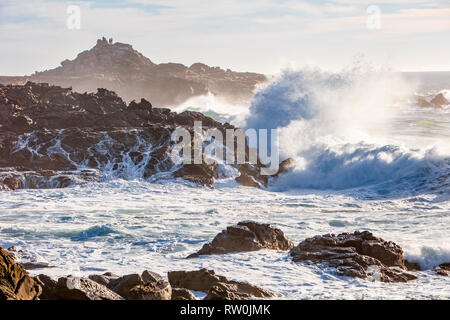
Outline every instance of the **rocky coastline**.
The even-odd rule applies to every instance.
[[[166,278],[150,270],[120,276],[110,272],[78,278],[71,275],[54,279],[44,274],[31,277],[23,266],[15,262],[13,257],[18,253],[14,247],[7,250],[0,247],[0,300],[197,300],[196,293],[202,293],[204,300],[226,300],[277,299],[277,293],[267,288],[261,288],[245,282],[231,280],[208,269],[168,271]],[[368,231],[349,233],[320,235],[306,239],[294,247],[281,230],[272,226],[252,221],[242,221],[218,234],[206,248],[215,248],[209,252],[200,250],[202,255],[213,254],[225,254],[231,252],[246,252],[264,249],[284,251],[297,263],[308,265],[315,264],[324,268],[332,268],[337,276],[362,278],[364,281],[399,282],[415,281],[419,276],[420,266],[403,258],[403,249],[394,243],[375,236]],[[433,272],[442,276],[450,276],[450,262],[434,267]],[[200,254],[196,254],[187,258],[196,258]]]

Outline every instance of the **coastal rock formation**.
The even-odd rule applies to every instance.
[[[442,93],[440,93],[435,96],[436,97],[431,98],[431,100],[430,101],[423,97],[419,97],[417,103],[420,107],[442,107],[448,105],[450,105],[450,103]],[[430,98],[431,97],[427,98],[430,99]]]
[[[193,293],[187,289],[183,288],[172,288],[172,296],[171,300],[197,300],[197,299]]]
[[[272,227],[268,224],[263,224],[251,221],[243,221],[234,226],[230,226],[225,230],[218,234],[211,242],[206,244],[196,253],[189,255],[188,258],[194,258],[201,255],[214,254],[221,254],[233,252],[254,251],[262,249],[283,250],[288,250],[292,248],[293,244],[290,240],[286,238],[284,234],[280,229]]]
[[[202,269],[197,271],[176,271],[168,272],[168,279],[173,288],[182,288],[197,291],[207,292],[208,294],[205,299],[210,300],[237,300],[248,299],[252,297],[263,298],[273,297],[273,293],[269,291],[244,282],[232,281],[223,276],[216,275],[213,270]]]
[[[209,93],[232,102],[250,98],[257,84],[266,81],[266,77],[260,74],[244,72],[235,72],[217,67],[211,67],[197,62],[189,67],[175,63],[168,63],[156,64],[134,49],[131,45],[117,42],[108,41],[104,38],[98,40],[96,45],[89,50],[83,51],[73,60],[64,60],[59,67],[41,72],[37,72],[31,76],[17,77],[0,77],[0,83],[7,84],[23,84],[28,81],[39,82],[44,82],[65,87],[70,87],[79,92],[94,92],[99,88],[107,88],[116,92],[127,101],[143,98],[150,99],[155,106],[166,106],[177,105],[192,97]]]
[[[42,289],[27,273],[22,267],[22,266],[15,262],[14,260],[7,251],[0,247],[0,300],[37,300],[41,293]]]
[[[445,97],[442,93],[440,93],[432,99],[431,102],[434,106],[441,107],[447,105],[449,105],[450,103]]]
[[[146,270],[141,275],[137,274],[130,274],[121,277],[109,272],[102,275],[92,275],[88,278],[100,284],[105,286],[122,297],[128,300],[170,300],[172,295],[172,289],[169,283],[163,280],[163,279],[159,274]]]
[[[435,267],[434,270],[438,275],[445,276],[450,276],[450,261],[449,263],[445,263],[441,264],[440,265]]]
[[[61,277],[56,281],[45,275],[40,275],[35,278],[36,282],[42,286],[43,290],[41,297],[44,300],[123,300],[123,298],[103,285],[100,284],[87,278],[65,277]]]
[[[399,246],[392,242],[389,242],[374,236],[371,232],[363,231],[365,232],[343,233],[338,235],[328,234],[306,239],[290,251],[293,260],[297,262],[302,261],[310,263],[321,263],[336,268],[338,275],[362,278],[372,278],[384,282],[404,282],[418,278],[416,276],[408,272],[404,262],[403,251]]]
[[[171,137],[175,129],[182,127],[190,134],[193,143],[194,121],[201,121],[204,130],[215,128],[222,132],[225,138],[225,130],[235,128],[228,124],[222,124],[198,112],[184,112],[179,114],[163,108],[154,108],[150,102],[144,99],[139,102],[133,101],[128,105],[114,92],[104,89],[98,89],[96,93],[85,94],[75,93],[72,89],[29,82],[24,85],[6,86],[0,85],[0,190],[15,190],[23,188],[49,188],[66,187],[75,184],[101,181],[106,178],[134,179],[138,178],[151,179],[158,173],[165,173],[160,177],[173,178],[182,178],[198,184],[211,187],[216,179],[223,174],[217,163],[186,164],[174,162],[181,154]],[[251,178],[256,186],[267,185],[268,177],[260,174],[261,165],[248,163],[235,165],[239,172]],[[245,146],[246,153],[248,157],[248,146]]]

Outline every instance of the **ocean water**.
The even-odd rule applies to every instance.
[[[219,180],[213,189],[198,187],[184,181],[168,179],[150,182],[130,174],[130,180],[112,175],[100,182],[74,186],[64,189],[19,190],[0,193],[0,245],[7,247],[14,245],[25,252],[22,260],[46,263],[54,268],[31,270],[33,274],[44,273],[55,277],[69,274],[80,276],[109,271],[124,274],[153,270],[165,276],[168,271],[208,268],[231,279],[246,281],[274,291],[279,299],[450,299],[450,278],[436,275],[431,269],[438,264],[450,261],[450,107],[436,108],[419,108],[415,102],[418,96],[441,92],[450,98],[447,88],[437,87],[433,90],[420,91],[420,85],[391,74],[372,74],[350,71],[332,75],[314,70],[284,72],[257,92],[253,100],[246,105],[230,108],[208,96],[192,101],[196,109],[249,128],[279,129],[281,156],[296,158],[296,167],[263,190],[239,186],[230,178]],[[390,284],[336,276],[333,269],[293,262],[288,253],[269,250],[208,256],[195,259],[184,259],[225,228],[242,220],[253,220],[272,224],[281,229],[296,244],[308,237],[320,234],[368,230],[401,246],[408,260],[420,263],[425,270],[418,273],[420,279],[402,284]],[[192,108],[187,103],[179,109]]]

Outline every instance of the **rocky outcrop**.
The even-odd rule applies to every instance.
[[[442,93],[440,93],[434,97],[431,101],[431,104],[435,105],[433,106],[441,107],[447,105],[449,105],[450,103],[445,97]]]
[[[417,103],[420,107],[437,107],[439,108],[448,105],[450,105],[450,103],[442,93],[438,94],[432,98],[428,97],[428,99],[427,99],[423,97],[419,97]]]
[[[221,254],[233,252],[254,251],[262,249],[283,250],[288,250],[293,247],[292,242],[286,238],[284,234],[280,229],[272,227],[268,224],[263,224],[251,221],[243,221],[234,226],[230,226],[225,230],[218,234],[211,242],[206,244],[196,253],[189,255],[188,258],[194,258],[201,255],[214,254]]]
[[[213,270],[202,269],[197,271],[173,271],[168,273],[168,279],[173,288],[180,288],[198,291],[208,292],[206,300],[239,300],[248,299],[252,297],[263,298],[273,297],[273,293],[269,291],[244,282],[232,281],[223,276],[216,275]]]
[[[319,263],[336,268],[338,275],[362,278],[370,278],[384,282],[404,282],[418,278],[414,275],[408,272],[404,263],[403,250],[393,242],[389,242],[374,236],[371,232],[363,231],[365,232],[343,233],[338,235],[328,234],[306,239],[290,251],[293,260],[297,262],[301,261],[311,263]]]
[[[22,266],[15,262],[8,252],[1,247],[0,248],[0,300],[37,300],[41,293],[41,288],[27,273],[22,267]]]
[[[102,285],[88,278],[62,277],[56,281],[45,275],[40,275],[35,278],[36,282],[42,286],[43,290],[41,297],[44,300],[123,300],[123,298],[114,292]]]
[[[174,158],[180,157],[180,150],[176,148],[171,136],[175,129],[182,127],[191,134],[192,144],[195,121],[201,121],[204,131],[215,128],[223,133],[228,129],[234,129],[232,125],[220,123],[198,112],[184,112],[179,114],[163,108],[154,108],[149,101],[142,99],[138,102],[133,101],[128,105],[114,92],[99,88],[96,93],[82,94],[75,92],[71,89],[29,82],[24,85],[10,86],[0,86],[0,190],[16,190],[22,188],[48,188],[65,187],[80,183],[94,182],[113,177],[128,179],[151,179],[159,172],[163,178],[182,178],[198,184],[211,187],[216,179],[224,176],[217,163],[185,164],[175,163]],[[251,163],[234,165],[241,174],[253,180],[256,186],[267,185],[268,177],[260,174],[262,165]],[[246,155],[248,158],[248,146],[245,146]]]
[[[187,289],[183,288],[172,288],[172,296],[171,300],[197,300],[197,299],[193,293]]]
[[[433,269],[438,275],[445,276],[450,276],[450,262],[448,263],[444,263],[437,266]]]
[[[210,67],[204,64],[198,63],[188,67],[181,64],[171,63],[156,64],[134,49],[128,44],[108,41],[104,38],[98,40],[96,45],[92,49],[81,52],[74,60],[64,60],[58,68],[36,73],[30,76],[20,77],[0,77],[0,83],[7,84],[23,84],[27,81],[44,82],[65,87],[71,87],[80,92],[94,92],[99,88],[107,88],[116,92],[127,101],[143,98],[150,99],[155,106],[166,106],[177,105],[192,97],[206,94],[210,92],[216,96],[234,102],[251,97],[257,84],[266,81],[266,77],[262,74],[235,72],[215,67]]]

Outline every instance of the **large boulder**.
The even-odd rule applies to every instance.
[[[90,279],[104,285],[111,290],[128,300],[170,300],[172,292],[170,284],[164,280],[159,274],[146,270],[141,275],[137,274],[133,274],[125,275],[120,277],[112,273],[106,273],[102,275],[93,275],[89,276]]]
[[[404,261],[403,254],[403,250],[395,243],[376,237],[371,233],[366,231],[362,232],[357,232],[351,233],[343,233],[338,235],[328,234],[306,239],[297,246],[292,249],[290,253],[294,261],[301,261],[311,263],[320,263],[336,268],[339,275],[363,278],[371,278],[385,282],[404,282],[418,278],[414,275],[409,273]]]
[[[197,299],[193,293],[187,289],[183,288],[172,288],[172,296],[171,300],[197,300]]]
[[[441,107],[447,105],[449,105],[450,103],[445,97],[442,93],[440,93],[434,97],[431,101],[431,105],[432,104],[437,107]]]
[[[202,269],[195,271],[173,271],[168,273],[168,279],[173,288],[181,288],[190,290],[208,292],[207,300],[237,300],[248,299],[251,297],[264,298],[273,297],[273,293],[269,291],[247,283],[230,280],[223,276],[216,275],[213,270]]]
[[[214,254],[222,254],[232,252],[254,251],[262,249],[283,250],[288,250],[293,247],[293,243],[285,237],[284,233],[280,229],[272,227],[268,224],[264,224],[252,221],[243,221],[234,226],[230,226],[225,230],[218,234],[211,242],[206,244],[196,253],[189,255],[188,258],[194,258],[201,255]]]
[[[1,247],[0,248],[0,300],[36,300],[38,299],[42,289],[27,273],[22,266],[15,262],[8,252]]]

